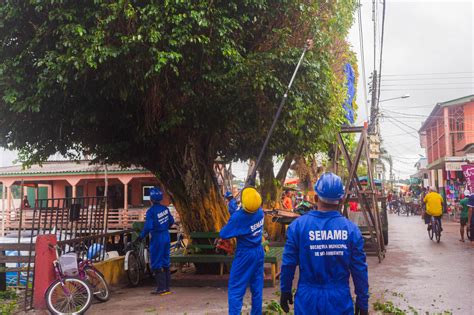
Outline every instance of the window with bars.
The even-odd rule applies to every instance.
[[[449,120],[450,130],[456,135],[456,139],[458,142],[463,140],[464,138],[464,110],[463,106],[458,106],[460,107],[456,107],[449,110]]]

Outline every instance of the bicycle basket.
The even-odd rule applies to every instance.
[[[77,276],[78,274],[77,254],[75,253],[66,253],[59,257],[59,263],[61,267],[61,269],[64,275],[69,276]]]

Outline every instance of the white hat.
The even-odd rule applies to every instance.
[[[464,196],[470,196],[471,194],[471,192],[470,191],[466,189],[465,191],[464,189]]]

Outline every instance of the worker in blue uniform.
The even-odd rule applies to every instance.
[[[170,293],[169,285],[170,283],[170,240],[169,229],[174,223],[174,219],[168,208],[160,203],[163,198],[163,193],[159,188],[155,187],[150,189],[150,199],[153,204],[148,210],[146,214],[146,219],[144,227],[140,234],[138,239],[140,240],[144,238],[149,234],[151,235],[150,248],[151,268],[154,274],[157,285],[157,288],[151,294],[165,295]]]
[[[233,195],[230,191],[227,191],[224,196],[228,203],[227,205],[228,207],[229,214],[232,216],[238,209],[238,205],[236,200]]]
[[[368,274],[366,260],[366,255],[363,248],[364,242],[359,228],[340,214],[338,210],[338,205],[344,195],[344,188],[340,177],[332,173],[325,173],[319,179],[315,186],[317,196],[318,210],[311,211],[300,217],[290,224],[287,231],[287,239],[284,249],[281,271],[281,297],[280,304],[285,312],[289,311],[289,304],[293,304],[292,284],[296,267],[299,266],[299,279],[295,299],[295,314],[368,314]],[[356,298],[355,313],[351,295],[349,283],[350,274],[352,276],[355,289]]]
[[[237,244],[235,253],[235,257],[232,264],[228,286],[228,293],[229,315],[240,315],[246,290],[249,286],[252,296],[252,305],[251,314],[262,314],[262,300],[264,273],[264,250],[262,246],[262,235],[264,220],[264,214],[261,208],[262,198],[255,188],[251,187],[247,187],[242,192],[241,196],[242,208],[235,212],[220,232],[220,237],[223,239],[237,238]]]

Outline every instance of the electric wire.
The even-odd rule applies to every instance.
[[[392,116],[387,117],[388,116],[384,116],[386,117],[390,119],[394,120],[403,125],[417,132],[419,131],[415,128],[405,123],[404,122],[392,117]]]
[[[359,30],[360,52],[361,56],[362,76],[363,83],[364,97],[366,116],[368,120],[369,114],[368,104],[367,101],[368,99],[367,90],[365,62],[365,55],[364,44],[363,33],[362,16],[361,1],[359,0],[358,3],[359,7],[358,8]]]
[[[432,86],[441,85],[464,85],[462,84],[469,85],[474,85],[474,81],[472,82],[444,82],[420,83],[410,83],[406,84],[402,83],[396,84],[388,84],[382,83],[382,86],[419,86],[428,85]]]
[[[380,48],[379,67],[379,76],[378,80],[379,86],[377,93],[378,93],[377,98],[377,106],[379,110],[379,103],[381,90],[380,86],[381,82],[382,66],[383,51],[384,41],[384,30],[385,20],[386,6],[386,2],[385,0],[383,1],[382,20],[381,35]]]
[[[460,72],[441,72],[423,73],[415,73],[397,74],[386,74],[383,76],[391,76],[389,77],[396,76],[414,76],[433,75],[447,75],[466,74],[473,74],[474,72],[474,71],[462,71]]]
[[[419,80],[417,81],[424,80],[437,80],[456,79],[474,79],[474,76],[462,76],[458,77],[441,77],[423,78],[392,78],[392,77],[385,79],[382,80],[384,81],[414,81]]]
[[[386,121],[390,123],[399,129],[405,132],[406,134],[407,135],[412,137],[418,140],[418,137],[413,134],[412,132],[408,131],[399,125],[394,121],[390,120],[388,120]]]
[[[474,87],[460,87],[446,88],[440,87],[438,88],[400,88],[392,89],[394,88],[386,89],[382,89],[382,91],[417,91],[436,90],[464,90],[473,89],[474,91]]]

